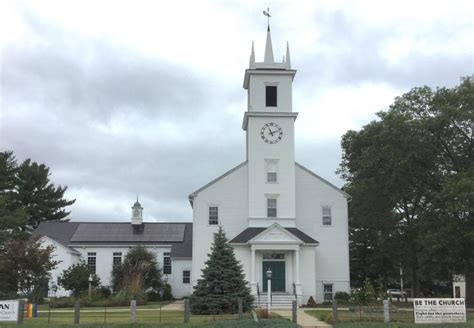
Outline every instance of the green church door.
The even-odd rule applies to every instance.
[[[262,268],[263,292],[267,292],[268,288],[268,279],[266,273],[269,268],[272,272],[272,277],[271,282],[272,288],[272,292],[286,292],[285,284],[286,286],[285,271],[285,261],[263,261]]]

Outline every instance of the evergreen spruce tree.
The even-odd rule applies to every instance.
[[[191,311],[196,314],[206,314],[235,313],[237,309],[237,298],[241,298],[243,303],[243,310],[246,311],[250,309],[252,305],[253,299],[244,277],[242,266],[236,259],[232,246],[229,243],[221,226],[218,231],[214,236],[214,241],[205,267],[202,272],[202,276],[198,281],[190,298],[191,307]]]

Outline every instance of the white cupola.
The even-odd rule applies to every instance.
[[[137,199],[133,206],[131,207],[132,209],[132,213],[131,224],[134,225],[141,225],[143,222],[143,215],[142,217],[143,212],[143,208],[139,202],[138,200],[138,196],[137,195]]]

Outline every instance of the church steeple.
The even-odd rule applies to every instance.
[[[274,62],[273,50],[272,45],[271,35],[270,30],[270,26],[268,26],[267,32],[266,43],[264,59],[264,63],[267,64],[273,64]]]

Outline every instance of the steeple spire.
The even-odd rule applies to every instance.
[[[286,56],[286,60],[285,65],[286,63],[286,68],[290,69],[291,67],[291,63],[289,47],[289,43],[287,41]]]
[[[256,67],[255,62],[255,56],[254,47],[254,43],[252,40],[251,56],[250,54],[249,68],[254,69]]]
[[[273,50],[272,46],[272,42],[271,37],[270,30],[269,26],[268,26],[266,43],[264,59],[264,63],[267,64],[273,64],[274,62]]]

